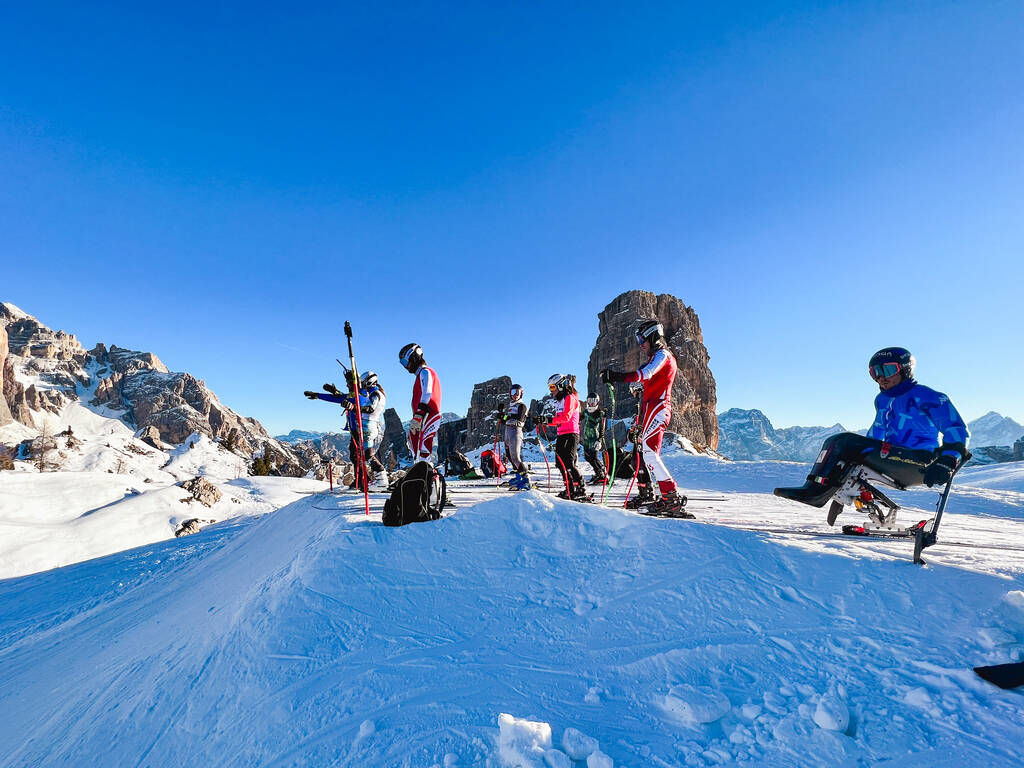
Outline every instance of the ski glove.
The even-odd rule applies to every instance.
[[[413,417],[410,427],[410,433],[417,434],[421,432],[424,419],[428,412],[427,407],[421,403]]]
[[[926,468],[924,475],[924,481],[928,487],[946,484],[952,476],[957,467],[958,462],[955,456],[942,455]]]
[[[309,399],[314,400],[318,399],[318,393],[311,391],[303,391],[303,395]]]
[[[594,446],[594,450],[599,453],[602,451],[603,447],[602,441],[599,439],[595,441]]]
[[[600,378],[603,383],[622,382],[626,381],[627,373],[613,370],[605,369],[600,372]]]

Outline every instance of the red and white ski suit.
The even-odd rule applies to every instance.
[[[645,464],[653,479],[657,481],[662,496],[676,490],[676,484],[660,456],[664,433],[671,417],[671,395],[673,383],[677,372],[677,363],[672,354],[662,347],[654,352],[646,365],[637,371],[627,374],[626,382],[642,382],[644,386],[643,405],[643,423],[641,429],[641,442]]]
[[[408,438],[410,447],[413,453],[414,461],[429,460],[433,449],[433,444],[441,422],[441,384],[434,369],[422,364],[416,372],[412,401],[412,409],[414,416],[418,413],[423,413],[421,430],[414,433],[411,426]]]

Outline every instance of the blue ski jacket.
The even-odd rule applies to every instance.
[[[347,411],[347,430],[356,435],[359,430],[358,420],[361,414],[364,440],[367,444],[372,444],[373,440],[382,432],[381,423],[385,400],[382,391],[376,387],[370,390],[360,389],[359,404],[359,411],[352,409]],[[323,393],[316,393],[319,399],[345,406],[354,403],[354,396],[350,393],[340,396]]]
[[[908,448],[934,451],[940,447],[939,433],[942,437],[942,454],[962,457],[967,448],[969,433],[967,426],[947,396],[917,382],[913,379],[907,379],[891,389],[879,393],[874,400],[876,412],[875,420],[867,433],[868,437]]]

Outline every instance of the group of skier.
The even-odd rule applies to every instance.
[[[881,390],[875,400],[876,418],[866,437],[846,432],[828,438],[803,487],[775,489],[775,495],[821,507],[834,496],[853,466],[867,466],[904,487],[924,483],[930,486],[947,483],[967,457],[968,428],[946,395],[919,384],[913,377],[915,360],[906,348],[891,347],[878,351],[869,361],[869,373]],[[626,502],[630,508],[646,507],[653,515],[681,515],[685,500],[661,457],[663,438],[672,416],[672,390],[678,365],[667,344],[664,327],[658,320],[641,320],[634,337],[647,362],[635,371],[601,370],[599,379],[606,384],[627,383],[637,405],[629,437],[633,441],[637,495]],[[598,394],[590,391],[582,408],[574,374],[555,373],[547,380],[548,390],[557,407],[549,421],[542,414],[534,418],[540,436],[550,427],[555,429],[554,463],[565,484],[564,499],[591,501],[576,463],[582,433],[584,456],[595,472],[590,482],[604,485],[610,479],[604,456],[607,419]],[[326,393],[305,391],[307,397],[341,404],[347,411],[348,429],[356,437],[361,426],[362,441],[352,440],[349,453],[357,469],[354,485],[364,490],[367,483],[386,488],[388,477],[377,455],[383,432],[382,416],[387,398],[374,372],[368,370],[356,382],[350,374],[347,394],[325,384]],[[426,364],[421,346],[410,342],[399,351],[399,363],[415,377],[408,440],[414,461],[430,461],[441,420],[441,386],[436,371]],[[503,425],[507,461],[513,473],[508,486],[513,490],[530,489],[529,468],[522,458],[524,431],[529,415],[522,386],[515,384],[510,388],[508,408],[498,408],[499,429]],[[373,479],[362,474],[361,466],[374,473]]]

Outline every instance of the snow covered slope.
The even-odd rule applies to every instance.
[[[0,582],[0,766],[178,765],[523,767],[769,765],[1019,766],[1024,733],[1024,696],[992,687],[972,675],[971,665],[1016,660],[1024,653],[1024,494],[1006,487],[971,487],[968,469],[944,525],[951,543],[987,524],[1005,548],[933,547],[925,567],[911,564],[905,542],[868,542],[801,535],[799,530],[825,530],[819,512],[765,494],[806,471],[806,464],[716,461],[677,453],[668,460],[691,495],[720,500],[690,503],[698,521],[650,519],[617,509],[571,504],[537,492],[509,496],[486,482],[451,485],[458,509],[441,521],[389,530],[361,512],[357,496],[320,494],[302,498],[272,514],[213,526],[199,534],[44,573]],[[927,508],[934,491],[908,499]]]

